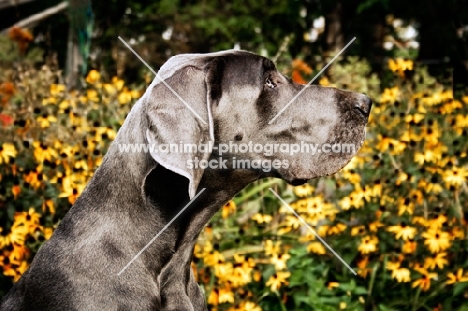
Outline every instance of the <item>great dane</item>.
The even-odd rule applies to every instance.
[[[29,268],[3,300],[0,310],[100,310],[155,310],[192,311],[208,310],[203,294],[195,280],[190,266],[194,245],[202,228],[221,207],[248,184],[263,177],[278,177],[294,185],[302,184],[311,179],[333,174],[347,164],[361,146],[365,138],[365,128],[371,107],[371,100],[365,95],[328,87],[299,85],[279,73],[271,60],[245,51],[230,50],[211,54],[186,54],[173,57],[164,64],[156,78],[132,109],[92,179],[48,241],[40,249]],[[266,145],[279,142],[289,144],[303,143],[321,145],[352,144],[356,147],[352,153],[334,152],[276,152],[272,155],[250,150],[241,154],[237,150],[221,153],[215,146],[237,143]],[[121,146],[129,143],[157,146],[174,144],[211,145],[215,148],[200,148],[186,152],[171,150],[164,153],[152,148],[147,152],[122,152]],[[233,166],[234,158],[260,163],[278,160],[271,170]],[[201,189],[205,189],[170,226],[166,226],[174,217]],[[118,274],[165,226],[164,231],[123,272]],[[226,161],[216,168],[197,165],[192,160],[213,164],[221,158]],[[282,114],[273,122],[269,122],[283,109]]]

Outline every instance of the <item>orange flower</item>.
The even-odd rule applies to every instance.
[[[293,70],[291,76],[292,80],[296,83],[301,84],[305,84],[307,83],[298,70]]]
[[[9,98],[10,97],[15,94],[15,88],[13,83],[11,82],[5,82],[1,84],[0,85],[0,94],[3,95],[4,95]]]
[[[295,59],[294,61],[293,59],[292,66],[293,70],[297,70],[306,74],[309,75],[312,73],[312,68],[306,64],[303,60],[299,59]]]
[[[291,76],[292,80],[297,83],[301,84],[305,84],[308,82],[302,77],[301,73],[303,73],[307,75],[309,75],[312,73],[312,69],[302,60],[298,59],[294,59],[292,63],[292,68],[293,68]]]
[[[24,29],[17,27],[12,27],[8,32],[8,34],[9,38],[17,43],[21,54],[24,54],[30,42],[32,42],[34,38],[32,34],[26,29]]]

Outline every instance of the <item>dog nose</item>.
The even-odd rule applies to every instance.
[[[355,105],[355,108],[361,113],[367,117],[369,116],[372,104],[372,99],[365,95],[363,95],[357,102]]]

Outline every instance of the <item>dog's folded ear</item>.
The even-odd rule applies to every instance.
[[[218,58],[207,59],[197,55],[183,55],[183,57],[173,57],[163,66],[144,97],[148,128],[146,132],[146,137],[150,147],[150,153],[154,160],[166,168],[189,179],[189,197],[194,198],[201,179],[214,142],[214,132],[212,108],[221,95],[221,86],[222,66]]]

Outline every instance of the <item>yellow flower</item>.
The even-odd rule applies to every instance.
[[[39,225],[41,216],[41,214],[37,213],[33,207],[31,207],[28,212],[16,212],[14,216],[14,222],[13,227],[24,226],[22,225],[27,226],[30,224]]]
[[[55,214],[55,208],[54,203],[52,199],[45,199],[43,203],[42,210],[44,212],[46,212],[47,209],[51,214]]]
[[[262,310],[259,306],[252,302],[248,301],[244,302],[243,302],[239,305],[239,309],[245,311],[262,311]]]
[[[361,177],[358,173],[346,170],[342,170],[341,173],[341,175],[351,183],[354,184],[359,184],[361,181]]]
[[[29,233],[29,228],[25,226],[17,226],[11,228],[11,232],[8,237],[12,244],[23,245],[24,245],[25,241],[26,241],[26,237]]]
[[[265,254],[268,255],[272,255],[279,254],[280,250],[280,246],[281,242],[279,241],[278,240],[275,244],[272,240],[266,240],[264,243]]]
[[[413,241],[407,241],[403,244],[402,248],[402,252],[406,254],[411,254],[415,253],[415,252],[417,248],[417,243]]]
[[[314,189],[310,184],[306,183],[306,184],[294,187],[293,190],[296,196],[301,197],[305,197],[310,195],[313,193]]]
[[[50,95],[53,96],[60,96],[64,94],[62,93],[66,90],[66,86],[62,84],[51,84],[50,87]]]
[[[45,240],[49,240],[52,235],[54,230],[52,229],[54,228],[52,228],[47,227],[43,229],[43,233]]]
[[[402,268],[400,267],[401,263],[400,262],[396,262],[388,261],[387,264],[386,268],[391,271],[392,271],[392,278],[397,280],[399,282],[410,282],[411,278],[410,277],[410,270],[406,268]]]
[[[405,241],[410,240],[408,239],[413,239],[416,233],[417,233],[417,229],[413,227],[410,227],[406,225],[400,225],[398,226],[392,226],[388,227],[387,231],[394,233],[396,239],[401,239]]]
[[[113,77],[112,80],[112,82],[116,88],[116,89],[120,91],[123,87],[124,85],[124,81],[120,79],[117,77]]]
[[[456,186],[460,186],[464,183],[465,183],[468,176],[468,170],[464,168],[461,168],[453,166],[452,169],[447,170],[443,172],[442,177],[442,178],[447,184]]]
[[[444,257],[448,256],[446,252],[443,253],[438,253],[434,258],[430,257],[425,258],[424,267],[424,268],[433,270],[436,266],[440,269],[441,269],[449,263],[447,259]]]
[[[392,88],[385,88],[383,93],[381,96],[381,100],[380,98],[381,103],[385,103],[388,102],[392,103],[396,100],[397,100],[399,94],[399,90],[398,87],[394,87]]]
[[[216,251],[211,254],[206,255],[204,258],[204,264],[207,266],[214,266],[224,261],[225,260],[223,255],[217,251]]]
[[[447,280],[446,284],[453,284],[463,282],[468,282],[468,276],[463,274],[463,269],[461,268],[459,268],[455,274],[451,272],[447,274],[447,276],[448,280]]]
[[[236,210],[236,205],[234,201],[232,200],[231,200],[225,204],[222,208],[222,212],[221,212],[223,220],[224,219],[225,219]]]
[[[366,226],[356,226],[351,229],[351,236],[354,236],[361,235],[366,232],[365,227]]]
[[[401,58],[396,58],[398,59],[389,59],[388,63],[389,69],[393,71],[393,72],[397,72],[400,76],[404,76],[404,71],[407,70],[413,70],[413,61],[409,60],[405,60]]]
[[[104,84],[103,87],[105,91],[106,91],[108,95],[112,96],[116,94],[117,93],[117,89],[114,85],[110,84]]]
[[[440,159],[441,161],[442,156],[440,151],[436,149],[425,149],[422,153],[420,152],[416,152],[414,156],[414,161],[420,165],[424,165],[426,163],[437,163]]]
[[[3,143],[0,147],[0,164],[5,163],[9,163],[9,159],[11,158],[15,158],[17,154],[17,152],[14,145],[10,143]]]
[[[417,124],[421,122],[424,119],[425,115],[425,114],[416,113],[411,115],[409,114],[405,116],[405,122],[408,123],[413,122]]]
[[[310,252],[321,255],[326,254],[326,251],[324,247],[321,242],[315,241],[316,242],[312,242],[307,245],[307,251]]]
[[[234,294],[230,288],[228,287],[224,287],[219,289],[219,297],[218,299],[219,303],[234,303]]]
[[[406,268],[397,268],[392,271],[392,278],[396,279],[399,282],[410,282],[411,278],[410,277],[410,270]]]
[[[99,98],[98,93],[96,90],[92,89],[88,89],[87,92],[87,99],[95,102],[99,102]]]
[[[450,233],[442,231],[435,229],[429,229],[428,231],[423,233],[422,235],[425,239],[424,243],[432,253],[438,253],[450,247],[451,245]]]
[[[456,109],[458,109],[463,108],[463,104],[459,101],[454,99],[450,99],[452,100],[449,100],[439,108],[439,111],[443,114],[453,114]]]
[[[44,160],[48,160],[49,162],[53,162],[58,156],[58,155],[57,151],[53,148],[46,145],[45,144],[38,141],[34,141],[33,144],[34,148],[33,152],[37,162],[41,164]]]
[[[327,231],[327,235],[335,235],[339,234],[345,230],[346,230],[347,226],[345,224],[339,223],[334,226],[330,226]]]
[[[38,119],[36,119],[38,122],[40,127],[43,128],[50,127],[50,124],[53,123],[57,122],[57,118],[55,116],[44,113],[44,114],[36,118]]]
[[[402,197],[398,199],[398,215],[400,216],[404,214],[406,212],[411,215],[412,215],[414,211],[415,205],[414,201],[412,201],[412,199],[408,197]]]
[[[453,94],[451,90],[443,91],[439,89],[435,92],[431,94],[431,96],[421,98],[421,103],[427,106],[433,106],[439,104],[444,101],[453,99]]]
[[[412,283],[412,287],[414,288],[418,286],[424,291],[425,291],[429,290],[431,283],[431,279],[437,279],[437,274],[435,273],[430,273],[426,271],[423,269],[419,269],[418,272],[419,272],[423,275],[422,276],[420,279],[416,280]]]
[[[97,70],[91,70],[88,74],[86,78],[86,82],[90,84],[93,84],[97,83],[100,79],[101,75],[100,74]]]
[[[272,221],[272,216],[270,215],[268,215],[257,213],[252,216],[252,220],[255,220],[258,224],[269,223]]]
[[[132,99],[132,95],[131,91],[130,91],[125,87],[118,96],[118,98],[117,98],[120,104],[128,104]]]
[[[272,275],[266,283],[266,286],[269,286],[272,292],[273,291],[277,291],[282,285],[282,284],[287,285],[288,283],[287,278],[291,277],[290,276],[290,272],[283,272],[279,271]]]
[[[455,121],[456,122],[455,125],[457,127],[468,127],[468,116],[463,116],[465,115],[458,114],[457,116],[456,114]]]
[[[376,252],[378,247],[377,246],[379,242],[378,238],[374,236],[366,236],[362,238],[361,241],[360,245],[358,246],[358,250],[363,254],[368,254],[374,252]]]
[[[270,263],[274,264],[276,270],[283,270],[287,268],[286,262],[290,259],[291,256],[288,254],[281,254],[283,255],[274,254],[270,259]]]
[[[357,262],[358,272],[359,275],[364,278],[372,271],[372,268],[368,268],[369,258],[368,256],[364,256],[362,259]]]
[[[333,290],[335,288],[339,287],[339,283],[337,282],[327,282],[326,285],[328,289]]]
[[[324,77],[320,78],[319,83],[321,86],[336,87],[336,85],[335,84],[331,84],[329,80],[326,76],[322,76]]]
[[[346,196],[342,199],[339,201],[338,206],[342,208],[344,210],[348,210],[352,207],[358,209],[364,206],[365,202],[364,200],[365,194],[365,192],[361,189],[356,189],[347,196]]]
[[[219,303],[219,293],[218,289],[214,288],[213,288],[210,293],[207,300],[207,303],[211,305],[218,305]]]

